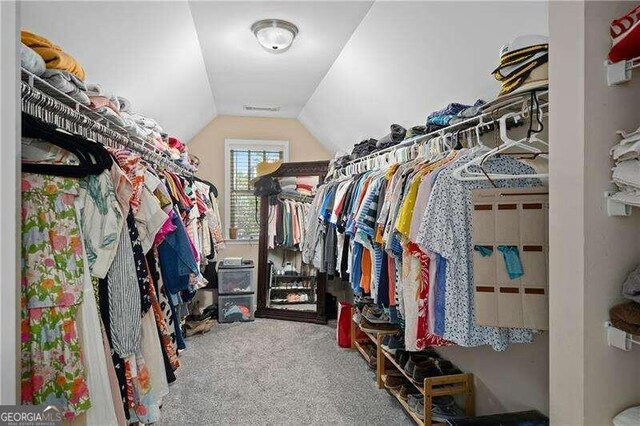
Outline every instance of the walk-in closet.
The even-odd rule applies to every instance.
[[[0,1],[0,201],[0,338],[0,421],[9,424],[120,425],[445,425],[449,426],[640,425],[640,114],[640,3],[629,1],[101,1]]]

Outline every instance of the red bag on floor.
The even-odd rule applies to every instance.
[[[339,347],[344,348],[351,348],[351,337],[352,305],[346,302],[342,301],[338,303],[337,328],[337,340]]]

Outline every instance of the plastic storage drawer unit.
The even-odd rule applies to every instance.
[[[245,295],[219,295],[219,300],[218,321],[221,323],[227,323],[241,321],[241,322],[252,321],[254,320],[254,298],[253,294],[249,294]]]
[[[218,271],[218,290],[219,294],[231,294],[254,293],[253,268],[253,264],[252,266],[234,267],[227,267],[219,266]]]

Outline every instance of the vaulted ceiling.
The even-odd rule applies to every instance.
[[[331,151],[347,150],[362,137],[383,137],[392,122],[408,126],[422,123],[428,113],[452,101],[471,102],[480,97],[489,98],[495,95],[498,86],[489,74],[497,62],[500,46],[519,34],[547,33],[547,6],[545,2],[518,2],[286,1],[280,2],[214,1],[182,1],[21,2],[21,26],[51,39],[77,58],[86,69],[88,81],[101,83],[114,92],[130,98],[137,110],[157,119],[166,130],[187,141],[218,114],[296,117]],[[301,31],[289,52],[276,55],[267,52],[258,45],[250,30],[251,23],[264,18],[278,18],[292,21]],[[280,107],[278,112],[257,113],[244,110],[245,105]]]

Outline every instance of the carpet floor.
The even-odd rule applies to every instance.
[[[384,390],[377,389],[374,372],[368,368],[358,352],[339,348],[335,336],[335,325],[329,326],[264,319],[249,323],[217,324],[209,333],[188,338],[188,349],[181,354],[182,365],[177,371],[178,380],[170,387],[170,394],[163,399],[161,425],[297,425],[322,424],[357,425],[406,425],[412,423],[396,400]]]

